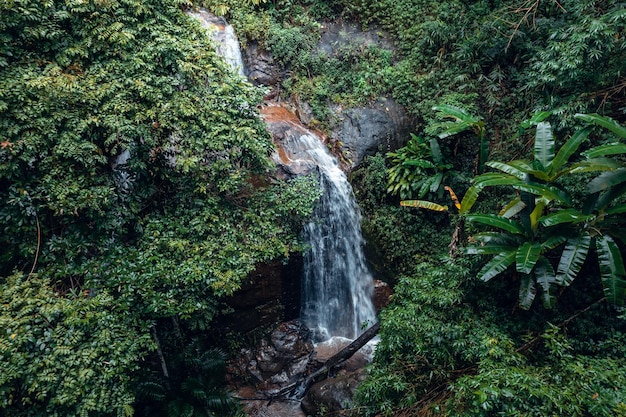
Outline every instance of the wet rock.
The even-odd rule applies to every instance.
[[[231,361],[228,366],[227,379],[231,386],[237,388],[246,385],[252,385],[256,390],[266,396],[276,393],[282,388],[295,382],[304,375],[313,347],[308,329],[299,322],[295,320],[280,324],[271,334],[268,338],[263,338],[257,347],[249,349],[242,349],[239,356]]]
[[[350,407],[355,393],[358,386],[366,377],[366,373],[364,369],[360,369],[352,372],[341,372],[335,377],[326,379],[315,384],[310,388],[301,403],[302,409],[309,415],[317,416],[330,415],[345,415],[340,412]]]
[[[373,303],[377,313],[387,306],[390,302],[393,291],[389,285],[383,281],[379,280],[374,280],[374,290]]]
[[[262,48],[256,42],[252,42],[244,49],[244,61],[246,65],[246,74],[249,80],[250,80],[256,85],[275,86],[278,82],[280,73],[278,68],[269,52]]]

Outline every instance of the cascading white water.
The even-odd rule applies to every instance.
[[[287,165],[295,172],[307,172],[314,168],[318,172],[323,193],[314,213],[313,220],[304,227],[303,235],[310,248],[304,254],[304,272],[302,290],[301,319],[313,331],[315,341],[320,342],[335,337],[354,339],[361,333],[364,325],[371,325],[375,320],[375,310],[372,303],[373,280],[367,268],[363,251],[363,239],[360,226],[361,216],[351,187],[344,172],[340,169],[337,159],[331,155],[319,137],[296,121],[280,119],[283,124],[281,136],[282,155],[275,154],[276,161]],[[218,44],[218,50],[237,72],[243,75],[243,63],[237,39],[231,27],[204,10],[191,14],[201,21],[204,27],[211,27],[213,38]]]
[[[196,12],[189,12],[190,15],[199,20],[203,27],[208,28],[211,32],[211,36],[216,43],[216,52],[223,57],[228,64],[241,76],[245,77],[244,70],[244,64],[239,42],[232,26],[222,18],[217,17],[209,12],[205,9],[200,9]]]
[[[306,325],[312,330],[316,341],[323,341],[336,336],[354,339],[375,321],[375,311],[372,303],[373,281],[366,264],[363,249],[364,243],[360,227],[361,215],[351,187],[345,175],[319,138],[309,135],[300,136],[299,147],[317,166],[323,194],[314,212],[313,220],[305,226],[303,235],[310,248],[304,255],[304,269],[301,316]]]

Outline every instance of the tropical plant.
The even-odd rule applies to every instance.
[[[615,304],[623,304],[626,297],[626,275],[620,249],[615,239],[623,239],[623,222],[619,216],[626,211],[622,197],[626,192],[623,161],[608,156],[626,153],[626,147],[619,143],[597,146],[583,153],[586,159],[573,163],[568,162],[591,132],[590,126],[580,129],[556,152],[551,127],[547,122],[539,122],[536,129],[533,161],[518,160],[507,163],[489,162],[488,166],[502,172],[484,174],[478,177],[464,199],[470,198],[468,205],[481,189],[488,185],[513,187],[520,194],[508,203],[499,214],[474,214],[465,216],[467,221],[497,228],[497,232],[476,233],[471,238],[480,245],[468,247],[468,254],[495,255],[479,272],[480,279],[487,281],[505,271],[512,263],[521,277],[519,300],[521,308],[529,309],[539,287],[544,305],[548,309],[555,305],[555,288],[569,286],[581,270],[590,248],[595,247],[603,288],[608,301]],[[581,206],[577,208],[570,191],[558,183],[559,178],[575,174],[600,172],[586,186],[587,193]],[[622,138],[626,137],[626,130],[609,118],[592,115],[578,115],[580,119],[606,127]],[[548,257],[561,244],[565,244],[555,269]]]
[[[466,131],[470,130],[476,135],[479,140],[479,150],[477,159],[476,170],[478,174],[482,174],[484,171],[485,164],[489,155],[489,142],[486,133],[485,122],[479,117],[471,115],[465,110],[455,106],[449,105],[441,104],[433,107],[433,110],[437,111],[439,117],[448,118],[452,118],[453,121],[444,122],[439,125],[444,130],[437,135],[441,139],[456,135]]]
[[[620,199],[626,192],[626,178],[624,165],[619,159],[608,156],[626,154],[626,146],[621,143],[610,143],[592,148],[583,153],[585,159],[570,164],[572,157],[591,132],[591,125],[580,129],[556,152],[555,143],[550,124],[544,121],[552,112],[540,112],[522,124],[523,130],[536,125],[533,161],[517,160],[506,163],[490,161],[486,165],[502,172],[483,174],[475,177],[460,203],[452,190],[447,187],[461,218],[457,224],[450,246],[452,255],[458,247],[461,233],[466,221],[496,228],[497,232],[476,233],[470,239],[477,244],[466,249],[468,254],[495,255],[479,272],[480,279],[487,281],[507,270],[513,263],[520,276],[519,304],[524,309],[529,309],[539,288],[544,307],[552,308],[556,303],[555,288],[569,286],[581,270],[592,243],[598,255],[601,279],[608,302],[621,305],[626,300],[626,275],[620,249],[614,239],[623,239],[624,225],[619,216],[626,211],[626,206]],[[481,191],[488,186],[510,186],[519,194],[497,214],[469,214]],[[583,173],[600,173],[588,183],[583,204],[577,208],[570,191],[559,184],[561,177]],[[580,114],[579,119],[604,127],[622,139],[626,137],[626,129],[607,117]],[[422,200],[403,200],[400,205],[447,212],[448,206]],[[560,259],[555,269],[547,256],[564,243]]]
[[[397,194],[403,199],[416,197],[421,198],[428,194],[434,194],[440,198],[443,196],[444,186],[450,176],[459,175],[452,168],[452,164],[444,163],[444,158],[436,137],[428,140],[411,133],[411,137],[405,146],[394,152],[387,153],[391,166],[388,170],[387,192],[391,194]]]

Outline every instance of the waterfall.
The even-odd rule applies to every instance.
[[[200,9],[196,12],[189,12],[189,14],[198,20],[204,28],[210,29],[212,39],[216,42],[216,52],[223,57],[228,64],[241,76],[245,78],[244,68],[244,64],[240,49],[240,44],[232,26],[226,22],[223,18],[217,17],[209,12],[205,9]]]
[[[313,331],[315,341],[323,341],[336,336],[354,339],[361,333],[363,326],[367,329],[375,320],[375,311],[372,303],[373,279],[368,270],[363,251],[364,242],[360,227],[361,215],[352,190],[344,172],[340,168],[336,160],[317,137],[310,135],[300,136],[300,148],[314,161],[319,173],[319,179],[323,194],[314,212],[313,220],[304,227],[303,236],[310,249],[305,252],[302,291],[301,317],[307,326]]]
[[[309,248],[304,255],[304,266],[302,292],[301,319],[312,330],[317,343],[337,336],[353,339],[362,333],[362,326],[369,327],[375,320],[375,310],[372,303],[373,279],[367,268],[363,248],[364,243],[360,227],[361,215],[351,187],[344,172],[340,169],[337,159],[331,154],[318,136],[304,127],[294,115],[280,106],[267,106],[263,112],[268,129],[273,133],[275,138],[280,137],[279,150],[274,156],[274,160],[292,173],[303,174],[314,170],[318,172],[323,194],[314,212],[313,220],[304,227],[303,236]],[[213,39],[218,43],[218,53],[226,54],[225,59],[242,75],[243,64],[237,38],[229,25],[204,10],[190,14],[202,22],[203,26],[212,28]]]

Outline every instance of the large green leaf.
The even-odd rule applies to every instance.
[[[566,237],[561,235],[556,235],[558,236],[554,236],[550,237],[543,242],[541,243],[543,252],[545,252],[553,249],[557,247],[566,241],[567,239]]]
[[[470,246],[466,247],[464,253],[472,255],[494,255],[515,250],[516,250],[516,247],[508,245],[492,244],[481,246]]]
[[[459,214],[463,215],[468,212],[472,208],[476,201],[483,187],[481,186],[472,185],[466,192],[461,202],[461,207],[459,210]]]
[[[623,260],[619,248],[613,239],[607,235],[596,238],[596,248],[598,255],[598,259],[601,277],[604,293],[610,303],[618,305],[623,305],[626,297],[626,274]]]
[[[475,214],[471,215],[466,216],[467,221],[471,222],[480,223],[489,226],[494,227],[516,234],[524,234],[525,230],[518,222],[495,215],[487,214]]]
[[[603,191],[609,188],[622,183],[626,181],[626,167],[612,171],[604,172],[594,179],[588,184],[588,192],[593,193]]]
[[[605,214],[609,215],[616,214],[626,213],[626,203],[623,203],[606,210],[605,213]]]
[[[503,232],[493,232],[490,231],[473,234],[471,237],[472,240],[486,244],[498,245],[511,247],[514,249],[518,247],[520,242],[521,237],[517,235],[512,234]]]
[[[529,119],[525,120],[519,125],[523,129],[527,129],[541,122],[542,122],[554,112],[550,111],[540,111],[533,114],[533,116]]]
[[[476,186],[482,187],[483,188],[489,186],[506,185],[517,184],[520,180],[514,176],[505,174],[497,173],[486,173],[477,176],[472,179],[472,183]]]
[[[536,293],[536,289],[534,281],[530,275],[524,274],[521,278],[519,290],[518,295],[518,300],[520,307],[525,310],[528,310],[531,306],[534,300]]]
[[[438,138],[443,139],[452,136],[465,131],[471,129],[471,124],[468,122],[455,122],[457,123],[452,123],[446,126],[446,129],[442,132],[438,134]]]
[[[497,169],[507,174],[512,175],[521,180],[525,179],[528,173],[524,168],[524,166],[514,166],[510,164],[501,162],[494,161],[490,161],[485,164],[492,168]]]
[[[593,158],[576,163],[570,166],[569,171],[571,173],[598,172],[599,171],[613,171],[623,166],[618,160],[610,158]]]
[[[582,155],[589,159],[593,158],[604,157],[610,155],[615,155],[622,154],[626,153],[626,144],[620,143],[611,143],[609,144],[601,145],[590,149],[582,153]]]
[[[440,205],[436,203],[422,200],[404,200],[400,202],[400,206],[424,208],[435,211],[447,211],[449,207]]]
[[[593,208],[599,211],[604,209],[612,204],[613,202],[618,201],[619,198],[626,194],[626,182],[625,182],[612,187],[608,190],[600,195],[596,200]],[[591,197],[598,195],[596,194],[591,194]]]
[[[556,284],[556,278],[554,270],[551,264],[543,255],[537,262],[535,269],[535,278],[537,283],[541,289],[541,297],[544,308],[549,309],[555,306],[556,300],[554,292],[554,288]]]
[[[553,180],[560,175],[561,168],[568,162],[570,157],[574,154],[582,143],[587,137],[591,130],[590,126],[576,132],[559,150],[552,163],[550,172],[550,176]]]
[[[527,241],[518,248],[516,252],[516,270],[524,274],[530,274],[538,260],[541,253],[541,245],[538,243],[533,243]]]
[[[550,124],[546,122],[537,123],[534,147],[534,159],[539,162],[544,169],[548,170],[555,156],[555,142]]]
[[[577,114],[574,116],[589,123],[595,124],[610,130],[621,138],[626,138],[626,128],[617,123],[616,121],[609,117],[603,116],[596,114]]]
[[[540,219],[540,223],[546,227],[548,227],[564,223],[579,223],[590,219],[595,216],[590,215],[586,215],[581,213],[577,210],[572,208],[573,209],[563,209],[545,216]]]
[[[546,199],[550,201],[554,200],[558,201],[567,205],[571,205],[571,197],[564,191],[554,186],[548,184],[530,183],[526,183],[520,182],[512,185],[514,189],[519,189]]]
[[[465,110],[461,108],[451,105],[441,104],[439,105],[433,106],[433,110],[441,112],[445,116],[451,117],[459,121],[477,122],[479,120],[472,116]]]
[[[507,269],[515,260],[516,250],[511,250],[510,252],[506,252],[498,254],[493,258],[479,271],[478,276],[480,279],[486,282]]]
[[[498,214],[500,216],[506,218],[511,218],[522,211],[527,205],[520,199],[522,198],[518,196],[505,205]]]
[[[563,250],[557,269],[557,282],[563,286],[569,286],[579,273],[587,256],[591,242],[591,237],[587,234],[583,234],[583,235],[573,238],[568,239],[564,249]]]

